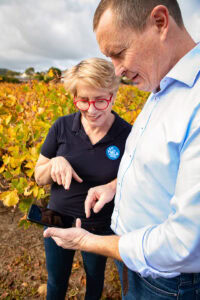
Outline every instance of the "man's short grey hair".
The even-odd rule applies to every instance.
[[[175,0],[101,0],[95,12],[93,22],[93,30],[96,31],[101,17],[107,9],[111,9],[115,17],[114,21],[116,26],[120,28],[124,28],[128,27],[134,30],[139,31],[143,31],[146,25],[148,17],[153,9],[157,6],[160,5],[167,7],[170,15],[174,20],[179,27],[183,27],[183,21],[181,11],[178,2]]]

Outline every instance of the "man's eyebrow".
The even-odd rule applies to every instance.
[[[116,56],[117,52],[118,51],[112,51],[108,52],[108,55],[106,56],[111,57]]]
[[[115,46],[117,47],[112,47],[113,49],[112,50],[108,48],[107,47],[104,51],[104,54],[108,57],[116,56],[118,53],[119,52],[121,51],[122,47],[120,46]]]

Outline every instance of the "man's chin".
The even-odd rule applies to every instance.
[[[136,82],[132,82],[132,85],[138,88],[139,90],[146,91],[146,88],[148,88],[144,85],[140,83]]]
[[[148,85],[148,86],[141,83],[134,82],[133,84],[132,82],[133,86],[134,86],[138,88],[140,90],[146,92],[152,92],[155,90],[152,88]]]

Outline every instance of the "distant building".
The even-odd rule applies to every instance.
[[[24,73],[23,73],[19,75],[16,75],[13,77],[17,79],[21,82],[28,82],[30,79],[31,78]]]

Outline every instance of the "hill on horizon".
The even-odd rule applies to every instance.
[[[19,75],[22,73],[15,71],[4,68],[0,68],[0,75],[3,76],[12,76]]]
[[[0,75],[6,75],[6,74],[9,70],[4,68],[0,68]]]

